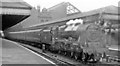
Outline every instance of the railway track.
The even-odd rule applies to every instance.
[[[50,59],[52,61],[58,65],[56,66],[76,66],[74,63],[68,62],[59,58],[62,58],[60,57],[55,54],[49,53],[47,50],[46,53],[43,53],[42,50],[38,49],[38,48],[27,45],[19,43],[21,44],[21,45],[29,49],[30,50],[31,50],[37,53],[38,54],[39,54],[45,57],[46,58]]]
[[[42,49],[38,48],[39,47],[32,46],[28,44],[22,43],[18,43],[21,45],[24,47],[25,47],[30,50],[35,52],[36,53],[41,55],[45,57],[46,58],[50,59],[52,61],[58,65],[56,66],[97,66],[95,65],[100,66],[107,66],[105,65],[109,66],[113,66],[115,65],[107,64],[103,63],[103,64],[98,63],[92,64],[85,64],[78,61],[72,59],[63,55],[52,53],[48,51],[43,52]],[[116,65],[114,66],[118,66],[120,65]]]

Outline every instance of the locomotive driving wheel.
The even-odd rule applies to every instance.
[[[74,53],[72,50],[70,53],[70,57],[72,58]]]
[[[83,63],[87,63],[86,59],[87,57],[86,53],[83,52],[82,55],[82,61]]]
[[[75,60],[78,60],[79,56],[79,53],[75,53],[74,56]]]
[[[89,61],[90,63],[94,63],[99,62],[101,58],[101,54],[91,54],[89,57]]]

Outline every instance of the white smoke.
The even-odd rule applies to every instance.
[[[82,24],[83,24],[83,20],[81,19],[74,19],[76,20],[71,20],[66,23],[66,25],[79,23]]]
[[[72,31],[70,30],[74,31],[72,30],[77,30],[78,26],[78,25],[75,24],[83,24],[83,20],[81,19],[74,19],[76,20],[71,20],[66,23],[67,27],[68,26],[65,30],[66,31]]]

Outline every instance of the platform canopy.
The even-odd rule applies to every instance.
[[[2,19],[1,23],[2,23],[0,26],[1,27],[0,30],[4,30],[18,23],[23,20],[29,16],[31,12],[31,7],[32,9],[31,5],[28,4],[22,0],[0,0],[0,16]]]
[[[67,21],[77,19],[83,19],[87,18],[86,21],[90,22],[87,20],[92,20],[101,18],[100,17],[100,15],[102,19],[114,21],[119,21],[120,20],[120,16],[119,9],[120,11],[119,7],[111,5],[109,6],[108,6],[96,9],[91,11],[79,13],[74,15],[59,19],[51,21],[45,22],[46,23],[42,23],[35,25],[34,25],[30,28],[34,27],[32,28],[39,28],[44,26],[48,26],[56,24],[60,24],[58,23],[63,24],[61,23],[65,24]]]
[[[0,12],[1,10],[0,14],[11,14],[14,15],[12,14],[17,15],[29,15],[30,13],[31,6],[22,0],[0,0]]]

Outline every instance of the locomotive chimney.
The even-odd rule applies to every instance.
[[[40,6],[38,4],[37,9],[39,13],[40,11]]]

